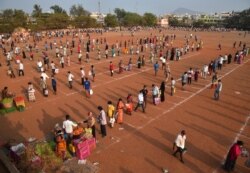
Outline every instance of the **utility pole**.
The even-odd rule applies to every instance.
[[[98,2],[98,12],[100,16],[101,13],[101,7],[100,0]]]
[[[138,2],[136,0],[135,9],[135,13],[137,13],[137,12],[138,8],[137,10],[138,6]]]

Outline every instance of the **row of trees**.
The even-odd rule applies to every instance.
[[[109,27],[126,26],[124,27],[141,26],[155,26],[157,23],[157,18],[154,14],[150,13],[145,13],[144,15],[140,15],[136,13],[126,11],[123,9],[117,8],[114,10],[114,14],[107,14],[104,20],[104,23],[96,22],[98,21],[90,16],[90,12],[86,10],[80,5],[73,5],[69,11],[69,16],[64,9],[57,5],[54,5],[49,8],[54,12],[52,13],[43,12],[43,11],[40,5],[34,4],[32,13],[31,17],[22,10],[13,9],[9,9],[3,10],[0,14],[0,33],[11,33],[15,28],[20,27],[26,28],[35,31],[51,29],[59,29],[66,28],[70,26],[78,28],[85,28],[102,27],[104,26]],[[250,8],[245,10],[230,17],[220,24],[220,26],[224,26],[228,28],[234,28],[241,29],[250,30],[250,24],[249,26],[250,16]],[[206,23],[201,20],[194,20],[190,21],[190,19],[184,17],[180,22],[177,18],[171,17],[170,16],[169,21],[170,26],[181,26],[188,27],[192,26],[197,27],[209,27],[215,25],[217,24]]]
[[[0,33],[11,33],[15,28],[20,27],[26,28],[35,31],[50,29],[60,29],[69,27],[69,26],[78,28],[82,28],[103,27],[103,23],[97,22],[98,21],[90,16],[90,12],[86,10],[80,5],[73,5],[69,11],[69,16],[64,9],[57,5],[50,6],[50,8],[53,13],[43,12],[42,8],[37,4],[33,5],[33,10],[31,16],[27,15],[23,10],[9,9],[3,10],[0,14]],[[142,16],[136,13],[128,12],[122,9],[116,8],[114,12],[116,14],[109,14],[105,17],[104,22],[104,26],[108,27],[125,26],[155,26],[157,22],[157,17],[151,13],[146,13]]]
[[[250,8],[245,10],[244,10],[241,12],[237,14],[236,14],[229,18],[225,20],[225,26],[230,28],[234,28],[248,30],[249,32],[250,28]]]

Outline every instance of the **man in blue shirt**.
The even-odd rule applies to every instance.
[[[154,65],[155,76],[156,76],[159,69],[159,65],[157,60],[156,63]]]
[[[84,83],[84,86],[87,98],[88,97],[90,97],[90,94],[91,86],[90,82],[86,76]]]
[[[52,86],[54,95],[55,94],[56,96],[57,88],[57,82],[53,74],[51,77]]]

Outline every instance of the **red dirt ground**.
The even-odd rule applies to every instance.
[[[168,169],[170,173],[214,173],[224,172],[221,168],[221,163],[223,159],[234,140],[239,138],[245,142],[245,147],[250,151],[250,124],[249,120],[250,114],[250,80],[249,76],[250,68],[249,55],[241,65],[233,63],[222,68],[219,74],[223,83],[223,89],[220,102],[213,100],[213,90],[207,88],[211,81],[211,76],[205,80],[200,78],[198,82],[186,87],[186,91],[182,91],[180,81],[177,82],[177,91],[174,97],[170,97],[170,87],[166,88],[166,101],[157,106],[153,105],[150,96],[145,115],[139,110],[131,116],[125,114],[123,126],[116,124],[113,129],[107,128],[108,137],[104,138],[97,136],[98,142],[96,151],[90,156],[89,161],[100,163],[100,173],[125,173],[144,172],[151,173],[162,172],[162,168]],[[55,123],[62,123],[66,114],[70,114],[75,121],[85,120],[88,111],[92,111],[98,116],[97,106],[101,105],[106,109],[108,99],[116,103],[120,97],[125,101],[128,93],[132,94],[136,100],[139,91],[145,83],[150,91],[152,83],[159,85],[164,78],[161,69],[157,77],[154,76],[152,65],[148,63],[140,70],[134,66],[133,71],[120,74],[115,73],[114,77],[110,77],[108,66],[111,59],[117,67],[121,58],[127,64],[130,55],[123,55],[119,57],[99,60],[92,59],[98,55],[92,52],[90,63],[77,64],[77,56],[75,47],[70,67],[60,68],[59,63],[56,59],[54,50],[49,52],[50,62],[53,58],[60,70],[57,76],[58,88],[58,95],[52,95],[50,80],[48,81],[50,92],[48,99],[42,96],[39,86],[39,74],[36,70],[37,57],[41,57],[41,52],[35,55],[35,61],[24,60],[25,70],[25,76],[11,79],[6,75],[7,69],[2,53],[0,60],[3,65],[0,69],[1,76],[0,81],[0,88],[7,86],[18,95],[23,95],[29,81],[33,82],[36,89],[36,102],[26,102],[27,109],[23,112],[16,112],[0,117],[1,124],[0,129],[1,141],[7,141],[12,138],[21,141],[30,137],[42,138],[50,133]],[[230,53],[234,54],[238,50],[232,48],[234,41],[246,42],[248,47],[250,46],[250,34],[245,37],[237,32],[191,32],[203,40],[204,48],[198,52],[190,52],[179,61],[171,61],[170,66],[173,77],[177,80],[182,73],[192,67],[201,67],[221,54]],[[92,83],[94,95],[88,100],[83,93],[83,88],[80,84],[80,75],[79,68],[83,66],[87,74],[92,63],[96,67],[96,81]],[[184,156],[185,165],[181,163],[178,159],[172,156],[172,145],[177,135],[184,128],[187,133],[187,144],[188,151]],[[103,35],[91,34],[91,38],[106,37],[109,45],[117,40],[131,39],[131,34],[124,32],[123,37],[118,33],[104,33]],[[184,42],[184,35],[190,35],[190,31],[177,31],[165,30],[165,35],[174,33],[178,36],[173,46],[181,46]],[[236,173],[246,173],[250,171],[244,164],[246,158],[240,157],[237,162]],[[76,78],[71,91],[68,87],[66,74],[68,70],[72,71]],[[135,37],[141,38],[150,36],[151,31],[142,31],[136,33]],[[217,50],[217,46],[220,41],[223,50]],[[137,56],[133,55],[133,63],[136,63]],[[157,31],[153,31],[153,35],[161,35]],[[144,55],[148,61],[149,51]],[[15,65],[15,69],[19,68]]]

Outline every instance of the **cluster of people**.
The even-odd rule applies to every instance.
[[[57,77],[59,70],[56,64],[60,64],[62,69],[65,68],[65,57],[67,66],[71,66],[71,57],[74,53],[73,49],[76,49],[78,62],[81,66],[82,63],[83,53],[82,45],[86,52],[86,63],[90,62],[90,51],[95,52],[98,60],[104,57],[108,59],[109,57],[113,58],[122,54],[126,55],[130,54],[131,56],[135,54],[139,57],[136,62],[138,70],[146,65],[146,58],[143,53],[149,52],[149,59],[153,66],[155,76],[157,76],[160,68],[159,59],[161,62],[165,78],[158,88],[157,84],[152,84],[152,88],[149,92],[145,84],[139,92],[137,98],[137,102],[134,101],[132,94],[128,94],[125,102],[120,97],[115,106],[110,99],[107,103],[106,111],[102,106],[98,106],[99,115],[95,116],[89,111],[87,118],[80,123],[75,123],[71,120],[69,115],[66,115],[66,119],[61,126],[57,124],[54,130],[55,140],[57,144],[56,152],[62,159],[66,159],[66,151],[71,145],[73,139],[78,139],[86,130],[83,124],[86,123],[86,127],[91,130],[91,135],[96,139],[96,123],[99,123],[102,137],[107,136],[107,125],[113,128],[115,123],[122,124],[124,121],[124,114],[132,115],[140,107],[145,114],[150,93],[153,105],[157,105],[161,102],[165,101],[166,84],[171,76],[170,87],[170,95],[173,96],[176,91],[176,80],[171,75],[170,68],[167,64],[167,60],[178,60],[184,55],[191,51],[198,51],[203,48],[203,41],[196,36],[190,35],[189,37],[185,36],[185,42],[183,47],[172,47],[176,38],[175,34],[159,36],[153,36],[141,38],[127,40],[118,42],[110,46],[106,38],[91,39],[90,34],[86,34],[87,41],[84,42],[83,32],[69,31],[56,31],[44,34],[51,41],[45,40],[44,45],[44,50],[42,53],[43,62],[38,58],[37,65],[37,69],[40,75],[40,84],[41,90],[44,96],[48,97],[48,84],[47,79],[51,79],[51,85],[54,94],[57,94]],[[212,83],[211,88],[215,88],[214,97],[218,101],[222,90],[222,83],[218,76],[217,71],[222,69],[225,64],[230,64],[233,58],[231,54],[223,56],[221,55],[209,63],[204,65],[201,70],[192,67],[181,76],[182,90],[186,84],[191,85],[193,80],[197,82],[200,75],[205,79],[208,75],[212,76]],[[11,78],[15,78],[15,74],[11,64],[14,54],[16,55],[15,59],[18,66],[18,72],[19,76],[24,76],[24,65],[22,60],[20,60],[20,54],[25,60],[26,56],[25,50],[16,45],[19,41],[12,40],[10,45],[11,49],[7,52],[3,41],[1,44],[2,49],[6,57],[8,68],[8,74]],[[86,74],[83,67],[80,67],[81,85],[84,87],[87,97],[90,97],[93,93],[91,82],[87,75],[91,78],[93,83],[95,81],[96,71],[95,66],[91,65],[88,73]],[[180,159],[184,164],[183,154],[186,150],[185,146],[186,132],[183,130],[177,137],[173,147],[174,152],[173,155],[180,153]],[[26,44],[26,50],[29,52],[30,60],[34,59],[33,51],[37,53],[39,49],[36,42],[41,42],[44,38],[40,35],[36,35],[34,39],[34,45]],[[242,51],[237,51],[234,58],[234,61],[241,64],[249,50],[244,45]],[[29,82],[27,87],[28,101],[36,101],[35,93],[35,89],[32,82]],[[132,58],[130,58],[126,67],[123,63],[123,60],[120,60],[118,66],[118,73],[122,73],[125,70],[132,71]],[[228,170],[232,170],[236,160],[233,156],[228,157],[224,167]],[[67,79],[69,88],[72,90],[75,76],[71,71],[67,71]],[[12,93],[8,91],[8,87],[5,87],[2,92],[2,98],[14,97]],[[114,76],[115,67],[112,60],[109,63],[110,76]],[[47,51],[55,51],[55,56],[51,62]],[[63,43],[61,39],[66,36],[72,36],[71,43],[68,39]],[[45,73],[51,69],[50,76]],[[29,38],[26,38],[22,40],[26,43]],[[104,46],[103,51],[101,54],[101,46]],[[60,44],[55,40],[60,38]],[[236,145],[233,150],[238,150]],[[238,155],[238,151],[233,155]],[[163,51],[166,51],[165,56]],[[236,144],[241,146],[241,143]]]

